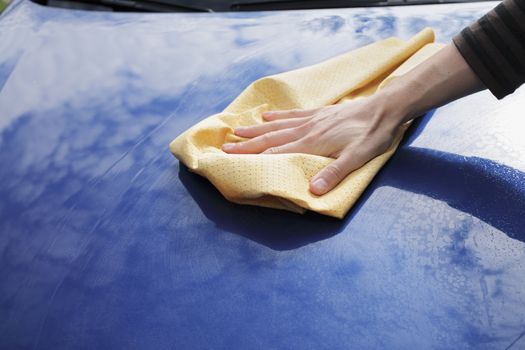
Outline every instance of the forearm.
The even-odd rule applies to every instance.
[[[441,106],[454,100],[484,89],[484,86],[453,44],[449,44],[433,56],[404,75],[396,79],[392,83],[376,94],[376,98],[387,104],[385,117],[394,119],[394,123],[401,124],[418,116],[433,108]]]

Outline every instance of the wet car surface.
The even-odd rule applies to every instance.
[[[226,348],[377,349],[525,348],[525,188],[524,89],[500,101],[484,91],[431,112],[413,125],[404,142],[343,221],[309,213],[305,215],[229,203],[204,179],[190,172],[168,153],[168,142],[198,121],[220,111],[254,79],[310,64],[393,35],[406,39],[428,25],[435,29],[438,41],[444,42],[497,3],[478,3],[381,8],[210,14],[150,14],[89,12],[49,8],[21,0],[12,4],[0,17],[0,348],[164,348],[193,349]]]

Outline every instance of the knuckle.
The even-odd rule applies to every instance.
[[[266,144],[270,142],[272,138],[272,132],[268,132],[270,133],[266,133],[260,136],[260,142],[264,144]]]
[[[329,155],[330,157],[335,158],[339,158],[341,156],[342,152],[341,150],[338,150],[334,152]]]
[[[335,165],[328,165],[325,169],[325,174],[332,178],[338,179],[342,178],[342,172],[339,166]]]
[[[302,137],[306,136],[307,132],[308,132],[304,125],[301,125],[294,127],[289,130],[292,130],[296,136],[298,136]]]
[[[268,124],[264,124],[257,126],[257,130],[254,130],[255,133],[261,136],[262,136],[271,132],[275,129],[273,127],[269,122]]]
[[[233,144],[236,149],[243,149],[246,145],[247,143],[249,146],[248,141],[241,141]]]
[[[248,127],[242,130],[241,132],[243,137],[253,137],[258,135],[260,128],[259,130],[258,126],[251,126],[253,127]]]
[[[295,139],[299,137],[302,133],[301,132],[298,128],[291,128],[289,129],[285,129],[283,132],[283,134],[286,138],[291,139]]]
[[[273,130],[278,129],[286,125],[286,121],[280,120],[275,120],[270,122],[269,122],[265,125],[269,128]]]
[[[315,125],[315,121],[313,119],[309,119],[298,127],[298,129],[305,133],[308,132],[313,129]]]
[[[380,154],[381,153],[383,153],[387,151],[392,145],[392,140],[385,140],[379,147]]]

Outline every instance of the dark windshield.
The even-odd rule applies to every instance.
[[[357,6],[357,5],[364,6],[375,4],[382,2],[386,2],[388,0],[171,0],[183,5],[194,6],[200,8],[205,8],[214,11],[231,11],[254,10],[273,10],[296,9],[321,8],[348,7]]]
[[[472,2],[473,0],[33,0],[43,5],[47,5],[57,7],[74,8],[90,10],[131,11],[158,12],[216,12],[239,11],[260,11],[283,10],[335,8],[358,7],[389,6],[443,3]],[[475,0],[473,1],[492,1],[490,0]]]
[[[228,11],[246,11],[269,10],[306,9],[333,8],[356,7],[402,5],[461,2],[472,2],[472,0],[169,0],[170,2],[189,7],[217,12]]]

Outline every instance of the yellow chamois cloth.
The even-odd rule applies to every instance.
[[[391,147],[383,154],[378,156],[350,174],[333,190],[322,196],[313,195],[309,190],[309,181],[319,171],[333,161],[332,158],[301,153],[289,154],[227,154],[220,149],[224,143],[246,140],[233,134],[233,128],[263,123],[261,113],[270,110],[307,109],[345,102],[372,94],[383,86],[391,79],[403,74],[439,50],[443,45],[432,44],[435,35],[431,29],[426,28],[406,42],[397,38],[389,38],[335,57],[314,65],[262,78],[252,83],[222,112],[201,121],[183,133],[170,143],[170,151],[192,171],[205,177],[229,200],[236,203],[283,209],[301,213],[307,209],[342,219],[397,147],[407,126],[401,128]]]

